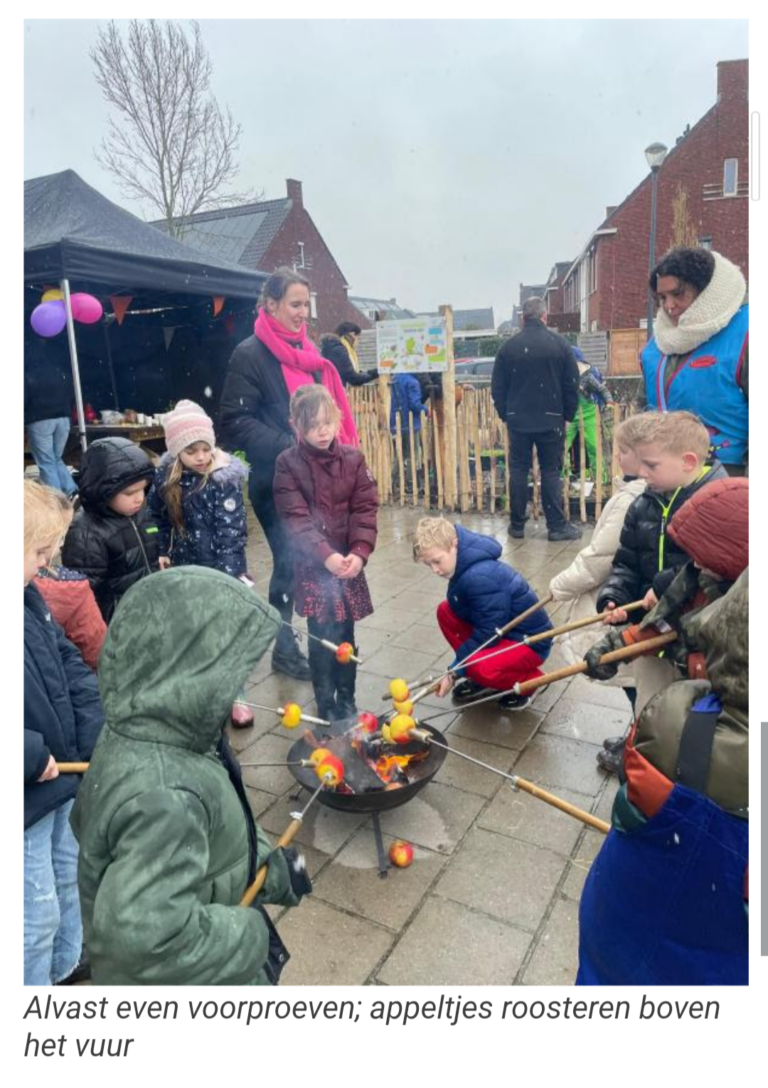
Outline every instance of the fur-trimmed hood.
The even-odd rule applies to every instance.
[[[715,268],[711,281],[682,315],[676,325],[661,307],[657,313],[653,328],[654,338],[660,350],[667,355],[678,355],[693,351],[726,327],[746,300],[746,281],[740,269],[733,263],[718,253],[711,251],[715,261]]]

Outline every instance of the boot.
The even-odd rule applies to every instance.
[[[272,667],[273,671],[285,674],[300,680],[310,680],[312,676],[308,660],[299,650],[297,633],[283,623],[280,629],[274,645],[272,657]]]
[[[309,658],[308,665],[311,671],[311,678],[317,705],[317,714],[320,718],[333,722],[337,719],[338,713],[335,696],[335,682],[333,668],[336,663],[331,652],[313,640],[309,646]]]
[[[335,686],[337,719],[343,719],[357,716],[357,707],[355,701],[355,696],[357,664],[351,660],[348,664],[342,664],[334,660],[333,665],[333,675]],[[355,655],[357,655],[357,648],[355,648]]]

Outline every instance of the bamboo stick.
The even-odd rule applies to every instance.
[[[417,475],[416,466],[417,453],[415,437],[413,413],[409,409],[408,415],[409,443],[412,492],[412,502],[414,507],[418,505]]]
[[[584,422],[582,405],[579,403],[578,413],[579,429],[580,475],[580,501],[579,505],[581,522],[585,523],[587,519],[586,512],[586,452]]]
[[[650,639],[603,654],[597,664],[605,664],[627,660],[660,648],[676,640],[679,636],[675,630]],[[586,672],[587,667],[586,663],[582,661],[574,665],[562,668],[516,685],[514,689],[515,694],[526,694],[540,687],[545,686],[553,682]]]
[[[438,411],[437,401],[433,397],[433,404],[435,416],[435,425],[434,429],[435,443],[435,459],[437,486],[438,509],[442,510],[444,506],[443,463],[444,435],[444,421],[443,410]]]
[[[482,512],[484,503],[484,489],[482,463],[482,434],[480,418],[481,406],[477,391],[473,391],[472,402],[472,417],[473,439],[475,458],[475,485],[476,503],[478,512]]]
[[[603,486],[603,453],[602,430],[602,415],[598,404],[596,407],[596,463],[595,472],[596,476],[595,507],[595,521],[599,520],[602,512]]]
[[[422,459],[424,478],[424,494],[425,509],[429,512],[431,505],[430,459],[430,451],[432,420],[432,411],[430,402],[430,408],[424,419],[421,434]]]
[[[528,645],[556,637],[562,634],[588,626],[592,625],[604,620],[612,614],[610,609],[599,613],[555,627],[538,635],[532,636],[526,641]],[[644,601],[640,600],[619,606],[623,610],[632,611],[643,607]]]
[[[404,470],[402,442],[401,421],[401,414],[398,410],[395,415],[395,445],[396,449],[398,473],[400,497],[400,505],[404,507],[405,501],[405,493]]]
[[[469,455],[466,421],[466,408],[463,400],[457,411],[459,481],[460,487],[459,502],[461,512],[469,511],[471,494],[470,488]]]

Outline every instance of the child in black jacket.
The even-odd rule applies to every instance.
[[[83,455],[79,480],[79,488],[82,505],[67,534],[62,551],[63,564],[88,576],[104,620],[108,623],[120,598],[139,579],[159,569],[158,529],[145,507],[145,493],[154,476],[154,467],[145,452],[129,439],[110,437],[95,441]]]

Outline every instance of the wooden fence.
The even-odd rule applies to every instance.
[[[347,389],[366,460],[377,481],[380,503],[448,511],[509,512],[509,445],[507,429],[495,412],[488,387],[463,387],[463,397],[456,409],[455,457],[450,456],[442,404],[431,403],[428,416],[422,415],[420,429],[414,429],[414,416],[409,414],[408,428],[402,432],[398,413],[396,434],[390,435],[388,410],[379,383]],[[635,411],[631,406],[615,404],[601,417],[601,426],[597,428],[596,465],[586,468],[585,431],[580,409],[578,433],[574,440],[579,449],[580,477],[574,482],[567,471],[562,478],[565,516],[570,520],[572,508],[577,508],[579,521],[587,522],[590,509],[596,519],[612,490],[612,481],[619,473],[614,435],[617,425]],[[533,477],[533,516],[536,521],[541,516],[539,467],[534,454]],[[455,494],[455,502],[445,498]]]

